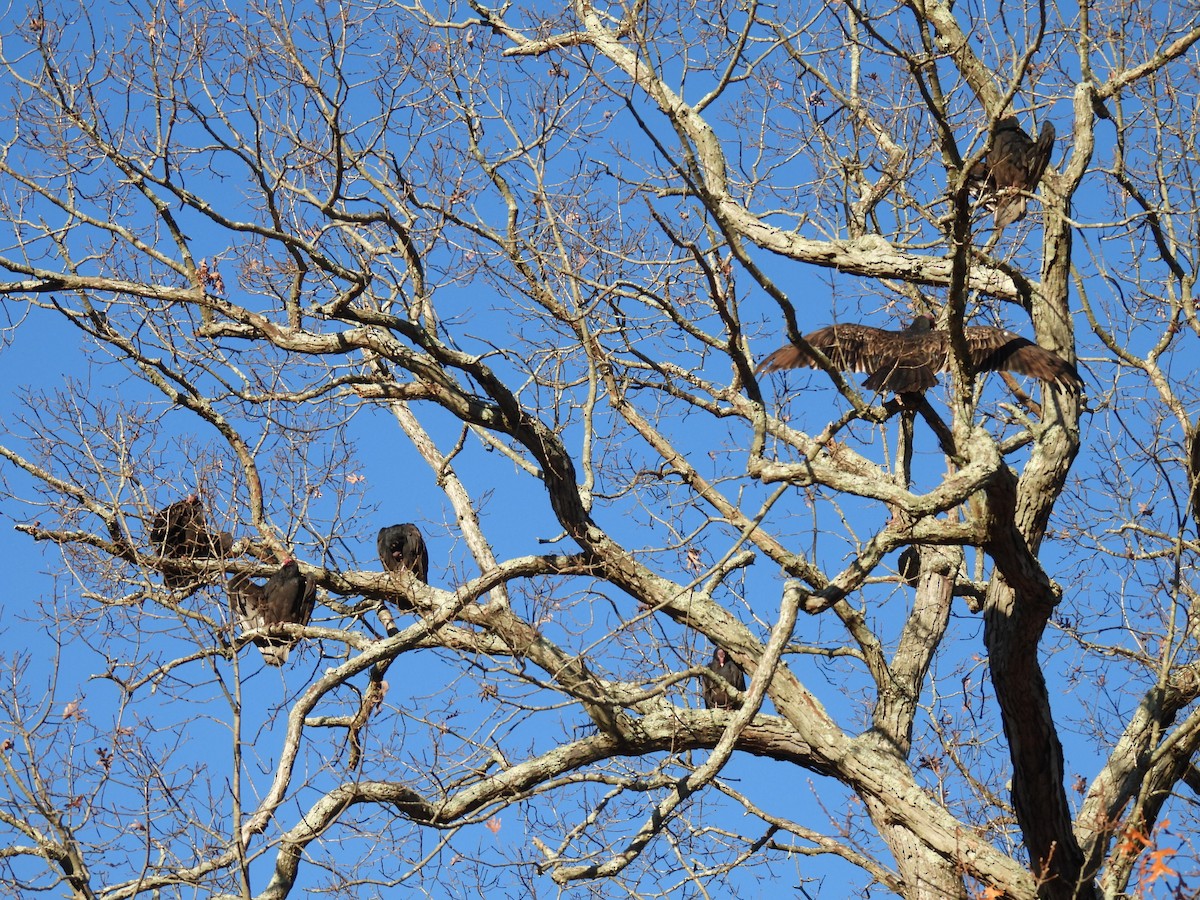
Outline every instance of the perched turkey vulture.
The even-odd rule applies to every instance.
[[[984,197],[986,205],[993,211],[996,228],[1002,228],[1020,219],[1026,214],[1027,196],[1036,189],[1048,164],[1055,137],[1055,130],[1051,122],[1044,123],[1036,143],[1022,130],[1015,117],[1006,117],[997,124],[990,154],[974,165],[968,174],[968,180],[974,192]]]
[[[723,678],[733,687],[740,691],[744,691],[746,687],[744,671],[728,656],[726,649],[717,648],[708,667],[712,671]],[[740,708],[741,702],[734,699],[725,689],[709,679],[705,679],[702,688],[703,698],[706,708],[719,708],[723,709]]]
[[[179,559],[184,558],[212,558],[222,556],[229,553],[234,543],[232,535],[228,532],[221,532],[214,536],[208,529],[203,505],[198,494],[193,494],[158,511],[153,518],[149,535],[152,546],[163,558]],[[164,583],[167,587],[174,588],[190,583],[193,576],[178,572],[164,572]]]
[[[920,554],[916,547],[910,545],[903,550],[898,562],[898,572],[908,586],[916,588],[919,584],[920,572]]]
[[[820,351],[840,370],[869,373],[863,387],[873,391],[889,390],[897,393],[925,391],[936,383],[936,373],[948,370],[949,333],[933,329],[934,319],[929,316],[920,316],[904,331],[891,331],[858,324],[839,324],[826,327],[804,336],[809,345]],[[1074,366],[1053,353],[1014,333],[993,326],[968,326],[963,329],[968,352],[967,366],[975,372],[1005,370],[1035,377],[1050,385],[1081,387],[1082,382]],[[759,364],[756,371],[762,373],[801,367],[817,367],[815,360],[797,346],[789,344],[774,351]]]
[[[427,583],[429,562],[427,549],[423,537],[415,524],[405,523],[385,527],[378,532],[377,547],[381,563],[387,571],[410,570],[419,581]]]
[[[243,628],[250,630],[281,624],[307,625],[314,610],[316,583],[302,574],[296,562],[290,559],[262,585],[258,585],[245,575],[234,575],[229,580],[230,594]],[[278,667],[286,663],[293,641],[286,637],[257,637],[253,640],[267,664]]]

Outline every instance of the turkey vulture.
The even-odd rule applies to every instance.
[[[234,575],[229,580],[230,594],[244,630],[252,630],[279,624],[307,625],[311,617],[315,602],[316,583],[302,574],[296,562],[290,559],[263,585],[258,585],[245,575]],[[287,637],[257,637],[253,639],[267,664],[278,667],[286,663],[293,640]]]
[[[914,588],[918,586],[920,575],[920,554],[916,547],[910,545],[902,552],[898,562],[898,572],[907,585]]]
[[[212,558],[222,556],[230,552],[234,543],[232,535],[228,532],[221,532],[214,536],[208,531],[203,503],[197,494],[193,494],[158,511],[153,518],[149,534],[152,547],[164,558],[178,559],[185,558]],[[171,589],[188,584],[193,579],[188,573],[164,572],[164,584]]]
[[[920,316],[904,331],[891,331],[858,324],[839,324],[826,327],[804,336],[809,345],[820,351],[840,370],[869,373],[863,387],[874,391],[889,390],[898,393],[925,391],[936,383],[936,373],[948,370],[949,332],[933,329],[934,319],[929,316]],[[1035,377],[1050,385],[1082,387],[1082,382],[1074,365],[1028,340],[1004,329],[990,326],[968,326],[963,329],[968,352],[967,366],[975,372],[1005,370]],[[762,373],[801,367],[817,368],[815,360],[797,346],[789,344],[774,351],[759,364],[756,371]]]
[[[409,570],[422,582],[427,583],[429,562],[427,549],[423,537],[415,524],[405,523],[385,527],[378,532],[377,547],[381,563],[387,571]]]
[[[975,193],[984,196],[986,204],[993,212],[996,227],[1000,229],[1022,218],[1026,213],[1027,195],[1035,190],[1049,161],[1056,131],[1050,122],[1044,123],[1036,143],[1022,130],[1015,117],[1006,117],[997,124],[993,138],[992,149],[988,156],[974,165],[968,174],[968,182]]]
[[[730,659],[725,649],[717,648],[707,668],[723,678],[733,687],[740,691],[744,691],[746,687],[744,671]],[[735,699],[722,687],[713,681],[706,678],[703,683],[702,690],[705,707],[710,709],[715,708],[725,709],[740,708],[741,702]]]

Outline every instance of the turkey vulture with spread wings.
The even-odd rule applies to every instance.
[[[153,518],[149,534],[151,545],[161,557],[171,559],[202,558],[215,558],[229,553],[234,543],[232,535],[228,532],[221,532],[214,536],[208,531],[203,504],[198,494],[193,494],[158,511]],[[189,584],[193,579],[189,574],[172,571],[164,572],[163,581],[167,587],[174,588]]]
[[[427,583],[429,561],[427,548],[419,529],[414,524],[406,523],[385,527],[378,532],[377,547],[381,563],[387,571],[409,570],[422,582]]]
[[[869,373],[863,387],[873,391],[889,390],[898,393],[925,391],[936,383],[936,373],[948,371],[949,332],[933,329],[934,320],[929,316],[920,316],[904,331],[891,331],[858,324],[841,324],[828,326],[804,336],[806,342],[821,353],[839,370]],[[1014,333],[993,326],[966,326],[963,330],[968,352],[967,365],[974,372],[1004,370],[1034,377],[1050,385],[1080,387],[1082,383],[1075,367],[1055,354]],[[818,364],[807,352],[791,343],[774,351],[759,364],[756,371],[762,373],[801,367],[817,368]]]
[[[725,649],[717,647],[708,668],[720,676],[733,687],[740,691],[744,691],[746,687],[744,671],[729,657]],[[706,678],[703,684],[702,693],[706,709],[718,708],[725,709],[740,708],[741,702],[736,700],[721,686]]]
[[[1022,130],[1015,117],[1006,117],[997,124],[990,154],[973,166],[968,174],[968,181],[974,192],[984,197],[986,205],[993,211],[996,228],[1002,228],[1021,219],[1026,213],[1027,195],[1035,191],[1049,162],[1055,136],[1055,128],[1048,122],[1044,123],[1036,143]]]
[[[258,585],[245,575],[234,575],[229,580],[230,594],[244,630],[251,630],[281,624],[307,625],[314,610],[316,583],[302,574],[296,562],[290,559],[263,585]],[[287,660],[293,640],[287,637],[257,637],[253,639],[267,664],[281,667]]]

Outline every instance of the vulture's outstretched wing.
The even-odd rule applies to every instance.
[[[723,648],[717,648],[707,668],[720,676],[733,687],[740,691],[744,691],[746,687],[745,675],[742,669],[731,659]],[[736,700],[722,687],[712,681],[705,679],[702,690],[703,698],[706,708],[716,708],[727,709],[740,708],[741,702]]]
[[[263,594],[263,586],[254,582],[247,574],[230,575],[227,585],[233,609],[244,631],[251,631],[268,626],[265,598]],[[267,638],[255,639],[255,644],[261,647],[266,644]]]
[[[888,331],[868,325],[830,325],[803,337],[814,349],[819,350],[841,372],[865,372],[870,375],[864,386],[872,390],[886,388],[896,391],[921,391],[936,385],[937,346],[931,348],[926,340],[911,341],[911,331]],[[776,372],[784,368],[817,367],[817,360],[793,344],[785,344],[758,364],[757,372]],[[927,328],[918,334],[928,334]]]
[[[255,584],[248,576],[236,575],[229,579],[230,594],[244,630],[253,630],[279,624],[307,625],[311,618],[315,603],[316,583],[302,574],[294,560],[289,560],[263,585]],[[286,637],[257,637],[253,640],[267,664],[279,667],[287,661],[293,641]]]
[[[1051,385],[1082,387],[1082,381],[1074,365],[1027,339],[1004,329],[988,326],[968,326],[963,330],[970,356],[969,363],[974,371],[1009,371],[1035,378]],[[948,332],[933,332],[942,337],[943,345],[948,347]]]
[[[429,562],[427,547],[419,529],[414,524],[404,523],[381,528],[377,537],[377,547],[381,563],[387,571],[409,570],[422,582],[427,583]]]
[[[1015,117],[1006,117],[997,124],[991,151],[988,156],[973,167],[968,177],[974,191],[983,197],[989,208],[993,210],[996,227],[1003,228],[1022,218],[1026,212],[1028,195],[1035,191],[1049,162],[1056,131],[1050,122],[1044,123],[1037,141],[1033,141],[1020,127]]]
[[[949,354],[949,333],[932,329],[932,317],[920,316],[905,331],[891,331],[858,324],[842,324],[825,327],[803,338],[841,370],[869,373],[863,387],[876,391],[890,390],[899,393],[924,391],[936,384],[936,374],[947,370]],[[1004,370],[1035,377],[1050,385],[1080,387],[1082,382],[1074,366],[1051,352],[1012,332],[989,326],[969,326],[963,330],[969,357],[966,362],[973,372]],[[757,371],[763,373],[798,367],[818,367],[815,359],[795,345],[789,344],[774,351],[759,364]]]

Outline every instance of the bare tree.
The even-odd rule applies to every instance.
[[[831,3],[804,9],[730,3],[533,7],[407,4],[36,6],[6,25],[3,46],[6,345],[10,367],[2,500],[23,548],[9,567],[33,572],[32,548],[54,550],[41,599],[9,594],[1,708],[0,881],[13,893],[115,899],[147,896],[390,896],[398,886],[439,894],[755,895],[766,878],[808,897],[888,891],[905,898],[1195,896],[1200,884],[1194,756],[1200,736],[1200,584],[1194,579],[1197,379],[1197,12],[1190,7]],[[940,385],[918,394],[866,390],[843,367],[876,370],[899,356],[803,339],[831,322],[898,330],[918,315],[937,321]],[[252,627],[230,602],[294,557],[317,592],[314,615]],[[983,369],[969,326],[1008,327],[1062,361],[1053,385]],[[375,532],[393,522],[416,522],[430,550],[429,582],[377,564]],[[194,494],[204,510],[170,551],[159,511]],[[755,365],[783,344],[814,369],[765,375]],[[743,691],[707,666],[717,647],[748,676]],[[250,644],[292,648],[277,677]],[[733,694],[727,708],[703,709],[705,684]]]

